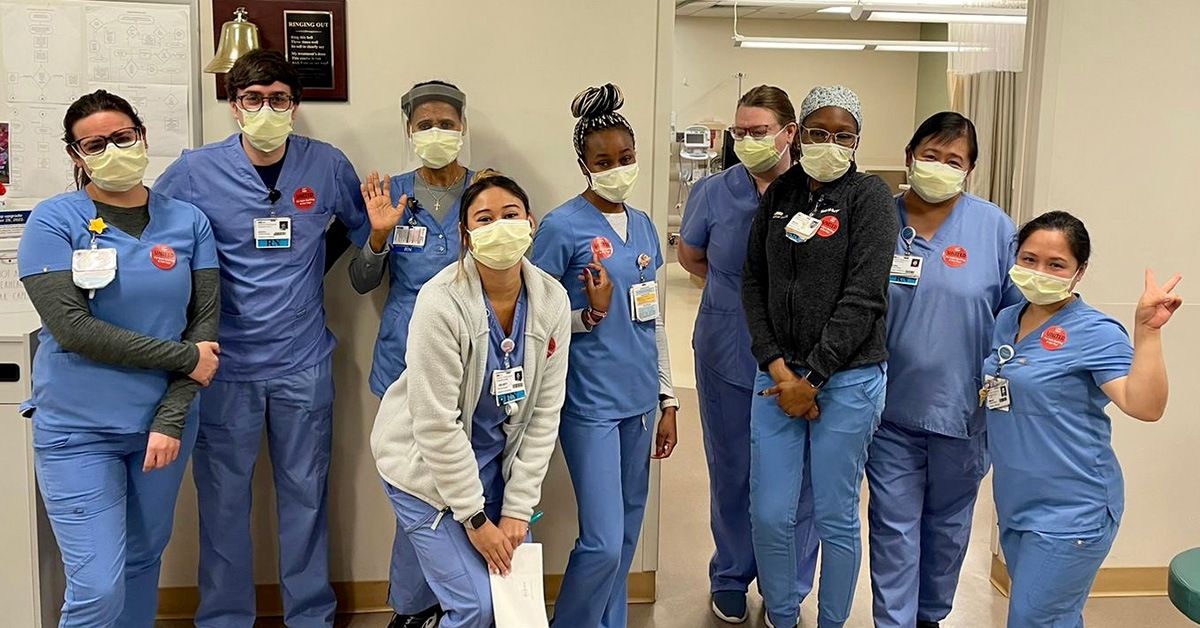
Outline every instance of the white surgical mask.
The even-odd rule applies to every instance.
[[[446,166],[457,159],[463,145],[463,134],[459,131],[433,128],[415,132],[411,136],[415,152],[424,165],[428,168],[436,170]]]
[[[89,178],[99,189],[113,193],[125,192],[142,183],[149,162],[145,142],[140,140],[135,144],[127,148],[122,148],[110,143],[102,153],[95,155],[85,155],[81,156],[89,170]]]
[[[1057,303],[1071,297],[1075,276],[1065,278],[1036,271],[1015,264],[1009,271],[1010,278],[1029,302],[1038,305],[1049,305]]]
[[[506,270],[515,266],[529,249],[532,243],[532,227],[528,219],[503,219],[470,231],[470,247],[473,258],[485,266],[495,270]]]
[[[854,157],[854,149],[833,143],[820,143],[818,144],[801,144],[802,155],[800,163],[807,174],[814,179],[823,183],[829,183],[845,175],[849,169]]]
[[[773,136],[757,139],[748,135],[739,140],[734,140],[734,151],[738,158],[751,173],[760,173],[772,169],[780,160],[783,154],[776,147],[775,142],[779,135],[785,129],[782,129]]]
[[[273,152],[284,145],[293,129],[292,110],[278,112],[265,105],[259,111],[243,111],[243,120],[240,124],[243,133],[253,147],[265,153]]]
[[[936,204],[947,200],[962,192],[967,172],[937,161],[928,161],[918,160],[914,158],[910,166],[908,174],[908,181],[915,193],[927,202]]]
[[[623,203],[629,198],[636,183],[639,171],[637,162],[631,164],[614,168],[600,172],[590,172],[590,187],[601,197],[613,203]]]

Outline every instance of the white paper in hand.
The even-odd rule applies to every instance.
[[[543,579],[543,557],[541,544],[524,543],[515,550],[512,562],[512,570],[509,576],[490,575],[490,579],[495,623],[495,628],[549,628],[545,607],[545,599]]]

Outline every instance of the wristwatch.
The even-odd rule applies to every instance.
[[[827,379],[814,371],[810,369],[806,369],[806,371],[802,377],[815,389],[820,389],[827,383]]]
[[[466,527],[471,530],[474,531],[478,530],[488,523],[488,519],[484,511],[481,510],[473,515],[464,522]]]
[[[659,400],[660,411],[664,411],[668,408],[679,408],[680,406],[678,399],[670,396],[660,395],[660,402]]]

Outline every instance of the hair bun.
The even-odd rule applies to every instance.
[[[620,109],[624,103],[621,88],[611,83],[598,87],[588,87],[577,95],[572,102],[571,109],[573,116],[577,118],[594,118],[613,113]]]
[[[469,183],[472,185],[481,181],[488,179],[500,177],[506,177],[500,172],[491,168],[487,168],[476,173]]]

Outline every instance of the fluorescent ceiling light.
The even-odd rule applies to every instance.
[[[839,39],[784,38],[772,37],[746,37],[738,35],[734,37],[734,47],[765,49],[826,50],[839,51],[861,51],[869,49],[884,52],[957,52],[983,50],[980,46],[958,42],[946,42],[911,40],[873,40]]]
[[[1026,21],[1026,15],[1017,13],[954,13],[920,12],[873,11],[868,16],[868,21],[933,23],[983,23],[1024,25]]]
[[[852,7],[848,6],[838,6],[834,7],[828,7],[817,11],[818,13],[829,14],[844,14],[849,15],[852,11]]]
[[[735,47],[763,49],[791,49],[814,50],[850,51],[860,51],[865,50],[867,44],[844,41],[832,41],[774,38],[744,38],[735,40]]]
[[[914,43],[907,44],[900,44],[878,45],[874,47],[874,51],[887,52],[942,52],[944,53],[955,52],[983,51],[985,48],[977,46],[968,46],[955,43],[938,42],[918,43]]]

